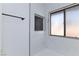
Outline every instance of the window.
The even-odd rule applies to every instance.
[[[50,30],[51,28],[50,33],[52,35],[54,35],[68,37],[78,37],[79,39],[79,4],[66,8],[62,9],[62,11],[60,10],[50,14],[50,20],[51,18],[50,23],[51,23],[50,26]]]
[[[63,11],[57,13],[51,14],[51,35],[59,35],[63,36],[64,34],[64,23],[63,25],[64,21],[64,15]]]

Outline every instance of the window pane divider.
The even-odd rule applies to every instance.
[[[64,9],[64,36],[66,36],[66,13]]]

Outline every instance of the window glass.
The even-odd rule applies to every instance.
[[[51,35],[59,35],[63,36],[64,34],[64,12],[62,11],[60,12],[59,12],[51,14]]]
[[[73,37],[79,37],[79,6],[75,7],[74,7],[66,10],[66,36]]]

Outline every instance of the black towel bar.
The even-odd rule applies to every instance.
[[[21,18],[19,19],[24,20],[24,18],[22,17],[12,15],[3,13],[1,14],[7,16],[18,18]]]

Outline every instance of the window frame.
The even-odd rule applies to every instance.
[[[49,23],[50,27],[50,36],[62,37],[69,38],[79,39],[79,37],[76,37],[66,36],[66,10],[72,8],[79,6],[79,4],[74,3],[69,5],[68,5],[64,7],[58,9],[57,8],[55,12],[55,10],[51,12],[49,12],[49,15],[50,19],[49,17],[50,23],[49,21],[50,25]],[[57,13],[60,12],[63,11],[64,15],[64,20],[63,18],[64,24],[63,23],[64,27],[63,29],[64,31],[64,35],[63,36],[61,35],[55,35],[53,34],[52,36],[51,31],[51,14]]]

